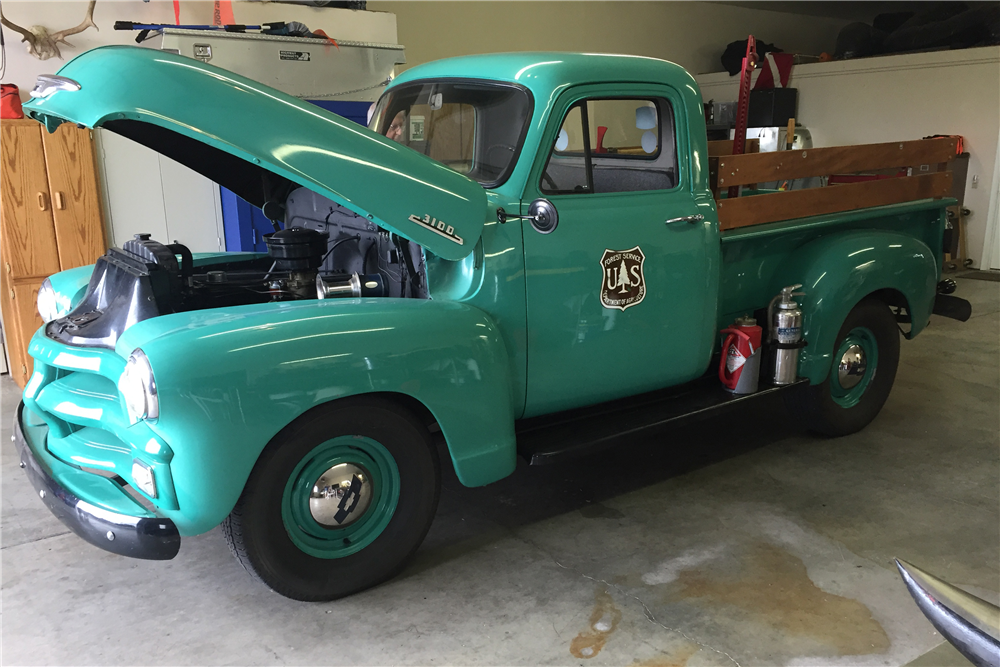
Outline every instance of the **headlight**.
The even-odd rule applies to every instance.
[[[156,386],[151,367],[146,356],[141,349],[138,348],[131,353],[124,370],[119,380],[118,387],[124,400],[130,424],[134,424],[143,419],[153,420],[157,418],[159,412]]]
[[[56,294],[51,284],[50,280],[46,278],[39,289],[36,302],[38,311],[43,321],[47,323],[55,319],[59,316],[59,311]]]
[[[157,493],[155,478],[152,467],[138,459],[134,459],[131,472],[132,478],[136,486],[150,497],[156,499]]]

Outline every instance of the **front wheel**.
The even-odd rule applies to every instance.
[[[899,358],[899,331],[894,316],[884,303],[876,299],[866,299],[857,304],[847,316],[836,338],[829,379],[795,394],[790,399],[790,407],[811,431],[828,436],[843,436],[859,431],[874,419],[886,401],[893,385]]]
[[[282,596],[305,601],[333,600],[373,586],[396,574],[424,539],[435,512],[440,488],[439,462],[427,429],[410,413],[388,399],[358,397],[315,409],[289,426],[266,447],[253,470],[238,503],[222,527],[232,552],[249,572]]]

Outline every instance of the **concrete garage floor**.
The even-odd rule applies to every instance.
[[[438,516],[415,560],[402,575],[381,587],[335,603],[305,604],[282,599],[251,580],[231,557],[219,531],[184,541],[179,557],[169,562],[135,561],[105,553],[68,534],[34,495],[16,461],[9,435],[17,393],[9,378],[2,379],[2,659],[5,664],[279,664],[690,665],[967,665],[934,631],[912,602],[892,565],[897,556],[995,602],[1000,584],[1000,349],[1000,284],[960,279],[958,294],[973,301],[976,315],[966,324],[937,318],[914,342],[904,342],[897,384],[881,416],[862,434],[825,441],[791,430],[778,406],[645,439],[602,457],[546,468],[520,467],[512,477],[484,489],[464,489],[452,475],[446,481]]]

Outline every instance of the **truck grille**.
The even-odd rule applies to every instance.
[[[158,469],[158,488],[168,481],[168,464],[172,454],[169,448],[144,422],[130,426],[117,387],[117,380],[124,368],[126,362],[112,350],[103,348],[77,348],[50,339],[40,330],[31,341],[29,352],[35,359],[34,372],[25,389],[24,404],[49,425],[45,446],[49,453],[63,462],[99,476],[112,479],[134,498],[140,494],[131,486],[132,460],[139,456]],[[158,506],[172,509],[176,503],[171,490],[153,502]]]

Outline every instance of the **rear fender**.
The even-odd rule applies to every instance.
[[[775,294],[785,285],[801,283],[804,296],[797,299],[803,310],[803,337],[808,343],[800,355],[799,375],[809,378],[813,385],[825,381],[830,370],[835,340],[844,320],[857,303],[876,292],[894,291],[903,295],[912,320],[911,329],[907,337],[912,338],[926,326],[933,307],[939,270],[934,254],[927,245],[911,236],[883,231],[852,231],[819,238],[802,247],[787,268],[781,272],[781,284],[773,286]]]
[[[141,345],[153,369],[160,401],[160,417],[149,425],[175,452],[170,466],[180,509],[174,520],[182,534],[199,534],[217,525],[233,508],[262,449],[287,425],[312,408],[345,397],[377,392],[407,395],[427,408],[442,430],[458,479],[467,486],[480,486],[509,475],[515,468],[514,416],[508,355],[494,321],[480,309],[452,302],[392,299],[291,302],[182,313],[146,320],[130,327],[118,342],[117,352],[124,357]]]

